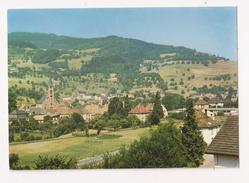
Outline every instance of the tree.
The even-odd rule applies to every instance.
[[[18,103],[16,102],[17,98],[15,93],[14,90],[9,89],[8,101],[8,105],[9,113],[10,113],[18,108],[17,107],[16,105]]]
[[[9,154],[9,165],[10,169],[15,170],[30,169],[30,167],[26,165],[27,166],[20,166],[19,161],[20,160],[18,154]]]
[[[131,103],[128,97],[128,95],[126,95],[126,97],[124,99],[124,115],[127,116],[128,116],[128,113],[131,109]]]
[[[195,112],[193,106],[193,101],[192,99],[188,99],[186,103],[186,115],[182,129],[182,142],[186,149],[189,162],[193,164],[193,166],[199,167],[201,164],[203,160],[203,156],[207,146],[199,129],[196,121]]]
[[[72,120],[74,124],[73,127],[74,125],[76,129],[78,129],[83,130],[85,127],[85,121],[83,117],[78,113],[73,113],[71,117],[71,121]]]
[[[103,129],[105,125],[105,121],[101,119],[99,119],[95,122],[94,127],[96,130],[97,128],[97,135],[100,135],[101,130]]]
[[[67,156],[56,155],[51,157],[45,156],[41,156],[39,155],[38,159],[34,161],[35,165],[34,169],[75,169],[77,165],[77,163],[74,159],[66,157]]]
[[[19,156],[16,154],[9,154],[9,163],[10,169],[17,169],[19,160]]]
[[[149,120],[150,124],[155,125],[153,124],[157,124],[161,121],[159,120],[164,117],[164,115],[161,102],[160,97],[159,91],[158,93],[157,91],[155,98],[152,112],[151,113],[148,120]]]
[[[185,98],[181,95],[173,93],[169,93],[167,92],[162,99],[162,103],[167,109],[168,110],[172,110],[180,108],[184,108],[185,106]]]
[[[121,115],[121,117],[124,113],[124,109],[122,101],[117,97],[115,97],[111,99],[109,104],[108,107],[108,112],[109,116],[112,116],[114,114]]]

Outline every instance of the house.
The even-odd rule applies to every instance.
[[[87,122],[89,122],[92,118],[93,120],[93,115],[85,108],[83,108],[82,115],[83,119]]]
[[[239,167],[239,137],[238,116],[230,116],[222,127],[212,142],[209,146],[206,153],[208,154],[212,154],[214,157],[215,167],[221,167],[232,168]]]
[[[145,122],[148,116],[152,111],[152,107],[148,105],[146,106],[140,104],[131,109],[129,113],[127,114],[132,115],[136,115],[138,118],[139,119],[144,122]]]
[[[219,98],[218,97],[210,99],[208,103],[209,103],[209,107],[214,108],[222,108],[224,106],[224,102]]]
[[[83,115],[85,115],[86,119],[89,119],[90,120],[102,115],[106,112],[107,112],[108,108],[107,105],[101,105],[93,104],[89,104],[91,105],[86,105],[84,108],[85,113],[84,111]]]
[[[25,111],[21,110],[17,110],[12,112],[9,114],[9,120],[28,120],[28,113]]]
[[[46,114],[47,112],[48,111],[43,108],[39,107],[32,107],[28,109],[29,116],[30,115],[35,115]]]
[[[43,123],[45,118],[45,116],[50,116],[50,117],[53,122],[57,122],[60,118],[60,114],[59,113],[51,114],[53,113],[49,113],[47,114],[43,114],[35,115],[34,114],[33,119],[39,123]]]
[[[200,100],[199,100],[195,103],[194,108],[195,109],[199,110],[200,109],[205,109],[209,107],[209,106],[208,102],[207,102],[202,99]]]
[[[220,129],[221,123],[205,115],[202,111],[198,110],[196,110],[195,113],[197,123],[200,130],[202,134],[204,141],[209,145],[217,134]]]
[[[133,108],[132,108],[128,114],[131,115],[136,115],[140,120],[145,122],[149,114],[152,112],[153,108],[153,104],[150,103],[150,104],[145,105],[139,104]],[[163,110],[164,116],[165,117],[169,116],[168,115],[168,112],[165,106],[161,105]]]
[[[203,109],[207,112],[205,113],[211,112],[215,115],[219,115],[219,113],[221,113],[227,116],[236,115],[238,115],[238,108],[206,108],[208,109]]]
[[[39,123],[43,123],[44,121],[44,117],[47,115],[35,115],[34,114],[33,119]]]

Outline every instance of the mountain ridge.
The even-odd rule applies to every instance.
[[[121,36],[112,35],[96,38],[83,38],[52,34],[50,33],[13,32],[8,34],[8,42],[10,46],[13,41],[24,41],[29,42],[41,49],[63,49],[67,50],[76,49],[101,48],[103,55],[118,55],[132,59],[138,60],[151,59],[160,59],[160,53],[176,53],[176,56],[171,59],[180,60],[190,60],[197,59],[201,61],[224,59],[224,57],[219,57],[213,54],[201,52],[182,46],[165,45],[147,42],[138,39],[119,37]]]

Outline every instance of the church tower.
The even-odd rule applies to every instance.
[[[51,84],[48,88],[48,107],[49,109],[53,109],[54,107],[54,89],[52,85]]]

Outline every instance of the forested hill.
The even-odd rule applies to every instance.
[[[183,47],[177,47],[169,45],[162,45],[150,43],[134,39],[131,39],[114,36],[109,36],[101,38],[77,38],[65,36],[60,36],[53,34],[40,33],[18,32],[13,33],[8,33],[8,40],[9,46],[20,47],[27,47],[45,49],[61,49],[68,50],[77,49],[100,48],[101,55],[106,57],[113,56],[119,56],[140,63],[145,59],[160,59],[160,54],[172,54],[169,60],[197,60],[201,62],[205,62],[209,60],[219,60],[225,58],[218,57],[210,54],[198,52],[196,50]]]

